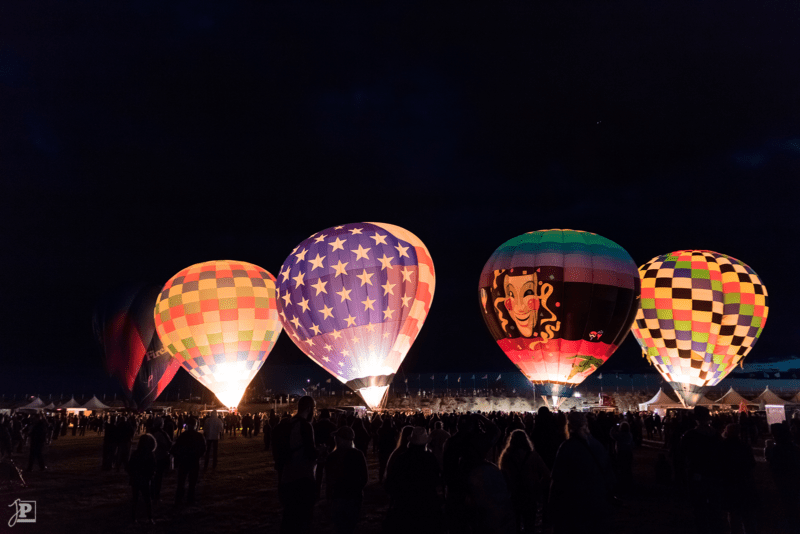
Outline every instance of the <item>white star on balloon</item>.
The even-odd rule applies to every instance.
[[[384,290],[384,297],[388,294],[394,295],[393,290],[394,289],[392,288],[396,286],[396,284],[392,284],[387,281],[387,283],[381,286]]]
[[[288,291],[284,295],[280,297],[280,298],[284,300],[285,304],[285,306],[287,306],[291,304],[291,297]]]
[[[312,271],[318,268],[322,268],[323,266],[323,260],[327,257],[325,256],[321,256],[318,252],[315,258],[308,261],[313,265]]]
[[[398,243],[399,244],[394,247],[398,250],[399,257],[408,257],[410,256],[406,253],[409,247],[405,247]]]
[[[326,287],[326,286],[328,282],[320,280],[319,278],[316,284],[313,284],[310,286],[316,290],[316,295],[314,296],[318,296],[321,292],[327,294]]]
[[[394,258],[393,257],[389,257],[384,253],[383,257],[378,259],[382,266],[381,269],[383,270],[388,268],[391,267],[391,262]]]
[[[305,273],[301,272],[296,275],[296,276],[291,278],[295,281],[295,287],[298,287],[304,285],[304,277]]]
[[[316,334],[314,335],[318,335],[320,334],[320,330],[318,326],[315,323],[310,329]]]
[[[333,308],[331,308],[326,305],[324,305],[323,309],[319,310],[319,312],[323,314],[323,320],[328,318],[332,318],[333,317],[333,313],[332,312]]]
[[[392,316],[395,310],[389,309],[385,309],[387,310],[383,310],[384,318],[384,320],[391,319],[392,319]]]
[[[369,285],[372,285],[371,278],[372,277],[374,273],[367,273],[365,269],[364,269],[361,275],[355,275],[361,280],[361,284],[362,288],[365,284]]]
[[[309,308],[308,303],[309,302],[308,299],[304,298],[298,303],[303,310],[302,309],[303,312],[308,311]]]
[[[409,301],[414,297],[408,296],[405,296],[401,297],[403,307],[408,307],[409,305]]]
[[[346,241],[342,240],[338,237],[337,238],[334,242],[327,243],[334,248],[332,250],[331,252],[338,250],[340,250],[344,251],[343,245],[344,245]]]
[[[307,249],[303,249],[299,254],[298,252],[295,256],[297,257],[296,263],[299,263],[299,261],[305,260],[305,254],[307,253]]]
[[[342,290],[335,293],[341,297],[341,302],[343,302],[346,300],[351,300],[349,295],[352,290],[349,290],[345,288],[342,288]]]
[[[300,322],[298,318],[299,317],[294,317],[290,322],[294,324],[296,329],[299,329],[300,327]]]
[[[342,334],[340,331],[336,330],[334,330],[331,334],[335,340],[340,338]]]
[[[326,236],[327,235],[322,234],[315,238],[315,243],[319,243],[319,242],[323,241]]]
[[[354,326],[356,319],[351,315],[349,315],[345,320],[347,323],[348,327]]]
[[[366,327],[369,332],[373,332],[375,328],[375,324],[371,323],[368,323],[366,326]]]
[[[283,281],[284,282],[288,279],[290,271],[290,268],[287,266],[285,270],[280,272],[280,274],[283,278],[282,282]]]
[[[414,271],[412,270],[404,269],[400,272],[403,276],[403,282],[407,281],[412,282],[411,277],[414,273]]]
[[[357,250],[351,250],[351,252],[355,253],[357,257],[356,256],[356,261],[363,258],[364,259],[369,260],[368,253],[371,249],[372,248],[368,248],[364,249],[360,243]]]
[[[361,228],[351,228],[353,229],[349,229],[349,230],[353,236],[354,235],[361,234],[362,230]]]
[[[382,244],[387,244],[385,240],[387,236],[385,235],[382,236],[377,233],[379,232],[377,232],[372,236],[369,237],[374,240],[375,240],[375,245]]]
[[[371,299],[367,298],[367,299],[361,302],[365,307],[364,311],[368,310],[366,309],[374,310],[373,305],[375,301]]]
[[[350,262],[344,262],[343,264],[341,260],[339,260],[337,264],[332,266],[335,270],[336,271],[335,276],[344,275],[346,274],[345,268],[348,264]]]

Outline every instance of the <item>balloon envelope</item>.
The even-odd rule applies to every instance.
[[[636,265],[626,251],[614,242],[593,233],[570,230],[542,230],[521,235],[506,242],[493,253],[482,271],[479,284],[479,292],[482,315],[492,335],[509,358],[533,384],[541,384],[544,394],[556,397],[569,397],[574,388],[608,359],[626,336],[637,311],[640,285]]]
[[[365,402],[372,408],[379,406],[394,375],[416,337],[428,313],[435,289],[435,275],[432,261],[426,247],[414,234],[400,227],[383,223],[356,223],[323,230],[302,242],[285,261],[280,272],[278,284],[278,306],[284,328],[298,347],[315,362],[361,395]]]
[[[179,368],[179,363],[174,361],[155,333],[155,325],[152,312],[159,292],[159,286],[151,286],[142,288],[129,288],[119,292],[99,307],[95,314],[95,332],[103,348],[106,370],[120,381],[127,404],[132,408],[142,410],[148,408],[170,382]]]
[[[723,254],[702,250],[682,250],[656,257],[639,268],[642,286],[641,306],[632,330],[646,357],[672,386],[687,406],[694,406],[701,397],[706,387],[716,385],[735,368],[751,350],[761,333],[768,315],[767,289],[753,270],[741,261]]]
[[[276,305],[275,278],[264,269],[246,262],[222,260],[196,264],[180,271],[165,284],[158,298],[154,312],[156,328],[159,336],[170,352],[190,374],[213,392],[225,406],[237,406],[246,388],[263,364],[281,331]]]

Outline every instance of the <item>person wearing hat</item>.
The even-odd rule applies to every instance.
[[[363,490],[368,480],[368,473],[366,459],[362,451],[354,447],[355,433],[351,427],[345,426],[338,429],[332,434],[335,441],[335,450],[329,454],[325,462],[326,474],[326,495],[329,513],[337,533],[342,534],[354,532],[359,518],[363,496]]]
[[[427,431],[424,427],[416,426],[412,431],[407,450],[395,462],[389,461],[386,477],[386,489],[391,497],[391,505],[384,524],[386,532],[395,532],[438,533],[445,530],[437,488],[439,480],[439,467],[435,455],[426,448],[429,438]],[[427,518],[424,522],[417,521],[419,517]]]

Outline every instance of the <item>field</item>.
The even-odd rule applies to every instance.
[[[27,533],[191,533],[278,532],[281,509],[278,500],[271,453],[265,452],[261,438],[227,437],[220,442],[218,469],[201,472],[196,506],[179,509],[172,508],[175,486],[175,473],[165,479],[161,503],[155,507],[156,524],[152,526],[138,525],[130,523],[130,489],[124,472],[104,472],[100,470],[101,437],[86,435],[61,437],[46,448],[45,455],[49,468],[44,472],[24,473],[28,488],[10,487],[0,480],[0,532]],[[622,496],[625,506],[615,511],[615,532],[649,532],[654,534],[692,531],[691,515],[682,492],[676,488],[656,485],[653,468],[658,450],[645,447],[637,451],[634,469],[635,485]],[[379,533],[382,518],[388,507],[388,499],[377,479],[377,456],[369,455],[371,479],[367,487],[359,533]],[[758,463],[757,472],[762,508],[762,532],[781,534],[785,532],[775,517],[777,498],[767,465],[763,461]],[[16,499],[36,501],[36,522],[8,526]],[[324,498],[317,504],[314,515],[314,532],[325,534],[334,532],[325,515]],[[576,484],[576,504],[586,498],[594,498],[591,489]],[[27,456],[15,455],[17,464],[25,468]]]

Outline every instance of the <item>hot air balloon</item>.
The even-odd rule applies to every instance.
[[[550,396],[555,407],[572,394],[574,388],[606,361],[625,338],[637,312],[640,286],[636,265],[624,249],[610,240],[589,232],[553,229],[527,233],[507,241],[493,253],[481,273],[479,291],[482,315],[492,335],[509,358],[533,384],[539,385],[545,399]]]
[[[761,333],[767,319],[768,309],[766,288],[753,270],[741,261],[726,255],[706,250],[683,250],[656,257],[640,267],[641,283],[641,306],[632,330],[646,357],[672,386],[685,406],[695,406],[707,387],[716,385],[736,367],[751,350]]]
[[[263,364],[281,331],[276,304],[275,278],[263,268],[246,262],[223,260],[200,263],[184,269],[171,278],[164,286],[157,300],[154,312],[156,328],[159,336],[170,352],[194,378],[210,389],[225,406],[236,407],[240,401],[246,388]]]
[[[360,395],[372,409],[380,407],[394,375],[420,330],[429,310],[435,287],[434,267],[427,249],[414,234],[397,226],[381,223],[355,223],[329,228],[313,235],[298,245],[285,261],[280,272],[278,286],[280,316],[285,329],[295,343],[306,355]]]
[[[152,312],[160,289],[157,285],[124,289],[102,303],[95,312],[94,321],[95,333],[103,349],[107,372],[119,380],[128,406],[134,409],[144,410],[148,408],[170,382],[179,368],[179,363],[174,360],[155,333],[155,325]]]

